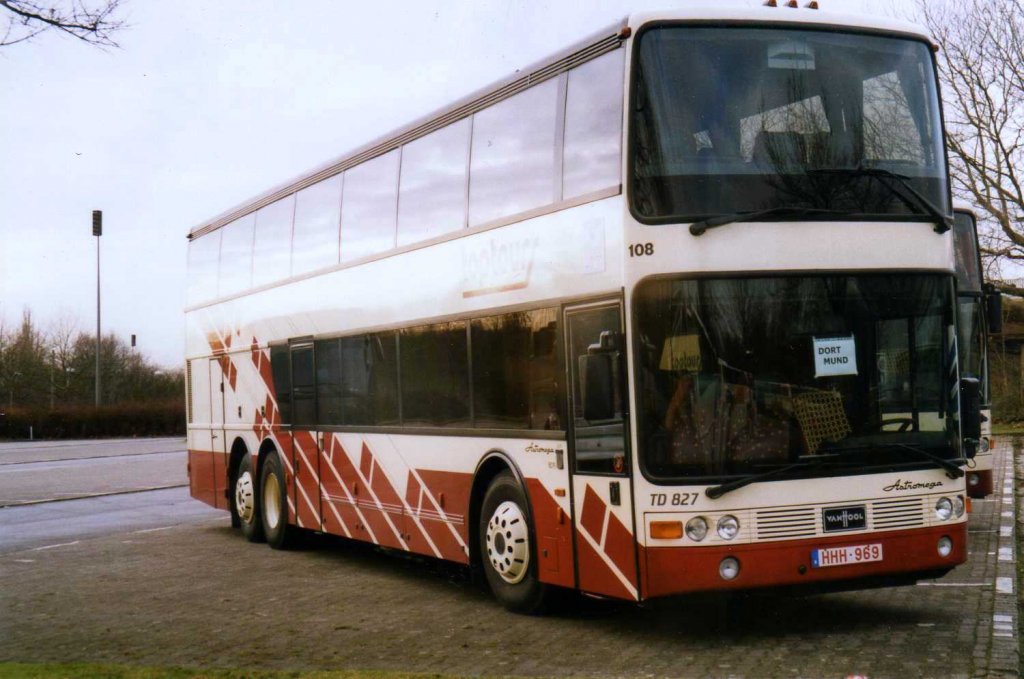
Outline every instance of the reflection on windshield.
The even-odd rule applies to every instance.
[[[926,43],[911,40],[805,30],[674,26],[643,31],[639,39],[632,125],[632,200],[637,214],[653,220],[754,211],[784,206],[818,208],[875,215],[915,215],[922,211],[886,182],[857,169],[874,168],[904,175],[914,191],[948,213],[945,167],[932,58]]]
[[[641,457],[648,473],[660,477],[713,476],[748,473],[843,449],[860,448],[872,451],[858,458],[859,463],[907,462],[907,456],[890,448],[896,444],[926,447],[946,457],[954,455],[956,424],[948,398],[957,373],[951,361],[953,342],[952,278],[938,275],[837,275],[731,279],[652,280],[640,284],[635,297],[638,322]]]

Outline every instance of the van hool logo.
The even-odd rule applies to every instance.
[[[831,508],[823,509],[823,527],[825,532],[833,532],[866,528],[866,511],[864,506],[851,506],[853,507]]]
[[[504,238],[492,237],[478,245],[467,245],[463,251],[463,297],[465,298],[526,288],[529,284],[530,275],[539,241],[538,237],[514,238]]]
[[[918,482],[905,481],[898,479],[896,482],[883,488],[884,492],[916,490],[922,489],[929,490],[944,485],[942,481]]]

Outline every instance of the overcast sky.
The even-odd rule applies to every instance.
[[[122,48],[103,51],[54,33],[0,51],[0,316],[10,325],[28,308],[44,329],[61,317],[74,318],[82,330],[94,332],[96,243],[91,234],[91,210],[103,209],[102,265],[103,333],[138,334],[139,349],[159,365],[180,366],[184,351],[183,313],[186,235],[193,226],[249,198],[591,34],[637,10],[686,5],[693,0],[595,0],[363,2],[236,0],[126,0],[123,16],[131,25],[117,36]],[[875,8],[885,0],[820,0],[823,8],[855,12]]]

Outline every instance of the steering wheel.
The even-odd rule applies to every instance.
[[[884,420],[880,422],[878,429],[882,430],[889,425],[899,424],[900,426],[897,432],[905,432],[909,427],[913,426],[914,422],[913,418],[894,418],[892,419]]]

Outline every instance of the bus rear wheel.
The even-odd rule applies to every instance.
[[[268,454],[263,464],[260,485],[260,514],[262,529],[268,544],[275,549],[288,549],[294,544],[298,528],[288,524],[287,499],[287,490],[283,468],[277,453],[273,452]]]
[[[236,519],[244,537],[251,542],[261,542],[265,539],[260,515],[257,490],[252,457],[247,452],[240,463],[235,479],[234,487],[231,497],[231,509],[233,524]]]
[[[494,595],[507,610],[523,613],[535,613],[541,611],[548,589],[538,578],[533,535],[527,513],[527,503],[524,491],[510,471],[499,473],[492,481],[485,495],[480,513],[479,542],[485,576]]]

